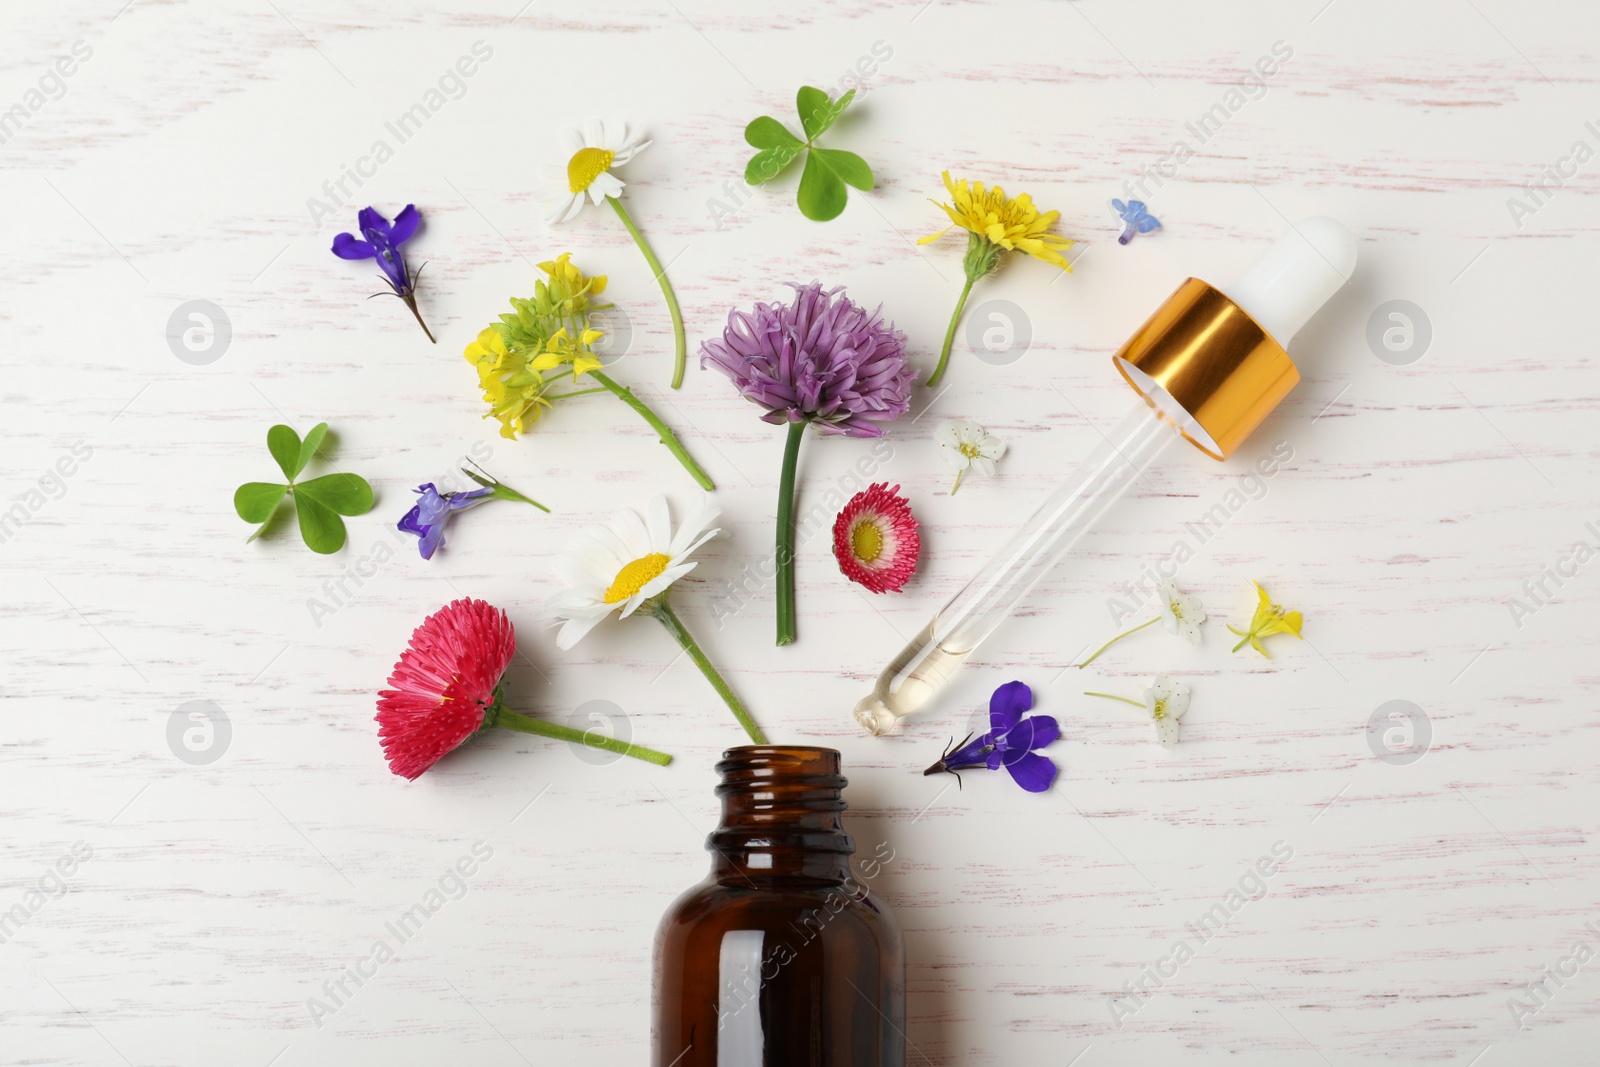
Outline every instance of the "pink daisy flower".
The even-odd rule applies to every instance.
[[[835,555],[844,576],[876,593],[899,591],[915,572],[920,552],[918,525],[907,500],[898,495],[899,487],[878,482],[852,498],[836,518],[833,531]]]
[[[376,718],[384,754],[393,773],[412,781],[484,728],[498,727],[597,748],[665,766],[672,758],[664,753],[594,733],[533,719],[506,708],[501,700],[500,683],[516,650],[514,629],[504,611],[477,599],[457,599],[427,618],[415,631],[387,681],[392,688],[379,692]]]
[[[394,774],[413,780],[481,729],[515,649],[514,628],[504,612],[480,600],[458,599],[427,618],[415,631],[387,681],[392,688],[379,693],[376,716],[383,750]]]

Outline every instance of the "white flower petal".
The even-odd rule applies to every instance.
[[[650,551],[672,555],[672,534],[668,504],[665,496],[658,494],[647,503],[646,514]]]
[[[559,144],[565,155],[569,159],[585,146],[582,134],[579,130],[569,127],[561,130],[558,134]]]
[[[697,496],[664,551],[676,562],[693,551],[720,531],[708,528],[720,514],[720,510],[711,505],[709,495],[701,493]]]
[[[609,612],[569,618],[562,626],[557,635],[557,647],[563,651],[569,650],[602,620]]]
[[[1190,689],[1185,683],[1175,682],[1171,684],[1170,694],[1167,698],[1167,713],[1173,720],[1181,720],[1187,712],[1190,701]]]
[[[622,557],[624,564],[648,555],[655,550],[652,544],[647,527],[637,512],[630,508],[624,508],[614,514],[609,525],[610,532],[617,537],[623,546]]]
[[[1173,747],[1179,743],[1181,729],[1177,719],[1169,718],[1156,721],[1155,728],[1157,737],[1161,744],[1168,747]]]
[[[612,166],[617,167],[626,163],[650,146],[653,142],[649,140],[641,140],[624,146],[616,151],[613,159]]]
[[[579,215],[584,205],[584,197],[582,193],[571,194],[570,203],[565,213],[557,222],[561,223],[570,222]]]
[[[597,205],[601,204],[606,196],[620,198],[626,184],[609,172],[603,172],[595,177],[589,186],[587,191],[593,202]]]
[[[985,477],[993,477],[997,469],[993,460],[980,454],[972,459],[972,466],[975,471]]]

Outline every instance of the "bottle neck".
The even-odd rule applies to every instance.
[[[841,793],[848,781],[840,773],[839,752],[819,747],[762,745],[729,749],[716,768],[722,780],[715,790],[722,803],[721,821],[706,842],[712,854],[712,877],[720,883],[734,887],[763,888],[781,884],[841,884],[848,875],[855,842],[842,830],[841,815],[847,806]]]

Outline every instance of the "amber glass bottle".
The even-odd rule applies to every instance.
[[[768,746],[731,748],[718,765],[722,820],[707,842],[713,860],[708,878],[673,902],[660,923],[654,949],[653,1065],[661,1067],[901,1067],[904,1063],[904,948],[897,922],[871,883],[895,855],[886,842],[852,865],[855,844],[839,822],[845,805],[839,753],[828,748]]]

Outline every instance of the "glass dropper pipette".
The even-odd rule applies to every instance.
[[[875,736],[888,732],[901,717],[923,710],[973,652],[1166,447],[1180,436],[1219,461],[1229,456],[1295,386],[1300,377],[1285,348],[1293,336],[1348,279],[1355,266],[1356,244],[1342,225],[1325,217],[1297,222],[1234,284],[1222,290],[1196,278],[1187,279],[1114,356],[1114,365],[1140,397],[1133,409],[969,582],[880,673],[872,692],[858,703],[853,714]]]

